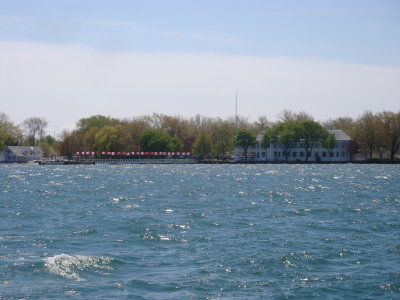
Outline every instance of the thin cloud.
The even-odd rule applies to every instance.
[[[174,115],[191,116],[198,113],[211,116],[227,117],[234,114],[234,92],[239,91],[239,113],[254,120],[261,115],[265,115],[272,119],[283,109],[308,111],[321,121],[330,117],[347,116],[357,117],[363,111],[399,110],[400,87],[397,80],[400,76],[400,69],[305,59],[212,55],[170,54],[104,53],[94,52],[75,47],[52,46],[32,43],[4,43],[0,44],[0,97],[3,101],[0,110],[6,113],[16,122],[22,122],[25,118],[39,115],[45,117],[58,133],[64,125],[94,114],[100,114],[123,118],[160,112]]]

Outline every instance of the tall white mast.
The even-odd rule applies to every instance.
[[[236,90],[236,95],[235,110],[235,123],[236,133],[237,135],[238,126],[238,122],[237,107],[237,92]]]

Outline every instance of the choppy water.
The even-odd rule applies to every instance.
[[[400,299],[400,167],[395,165],[120,165],[64,166],[0,165],[0,299],[289,299]]]

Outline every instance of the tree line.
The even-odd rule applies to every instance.
[[[282,152],[289,154],[292,143],[300,139],[305,142],[306,152],[310,152],[316,140],[323,143],[324,148],[329,149],[334,142],[326,130],[331,129],[337,129],[342,130],[352,137],[351,151],[360,153],[366,158],[394,158],[399,154],[400,140],[400,112],[385,111],[377,113],[366,111],[357,118],[341,117],[320,122],[316,122],[311,114],[304,112],[295,112],[288,110],[283,110],[277,117],[277,122],[271,122],[264,116],[259,117],[257,121],[251,122],[245,117],[229,117],[225,119],[197,115],[193,117],[187,118],[162,114],[155,114],[127,119],[119,119],[101,115],[97,115],[80,119],[73,130],[64,130],[56,137],[46,134],[47,122],[44,118],[30,118],[18,125],[14,124],[5,113],[0,113],[0,152],[5,146],[16,145],[40,146],[44,150],[45,156],[71,156],[79,151],[102,151],[125,152],[133,151],[176,152],[190,152],[202,158],[226,158],[231,154],[235,146],[242,147],[245,153],[250,146],[254,145],[256,135],[263,132],[263,146],[268,148],[268,144],[278,142],[282,145]]]

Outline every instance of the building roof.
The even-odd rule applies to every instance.
[[[351,140],[351,137],[342,130],[328,130],[328,132],[334,135],[336,140],[339,141],[347,141]]]
[[[24,146],[6,146],[8,147],[4,147],[9,150],[15,154],[15,156],[24,156],[31,151],[35,152],[37,154],[42,154],[43,152],[43,151],[40,147]]]
[[[350,141],[351,139],[351,137],[342,130],[328,130],[328,132],[334,135],[336,140],[339,141]],[[264,130],[257,135],[257,141],[260,142],[261,142],[264,135]]]

